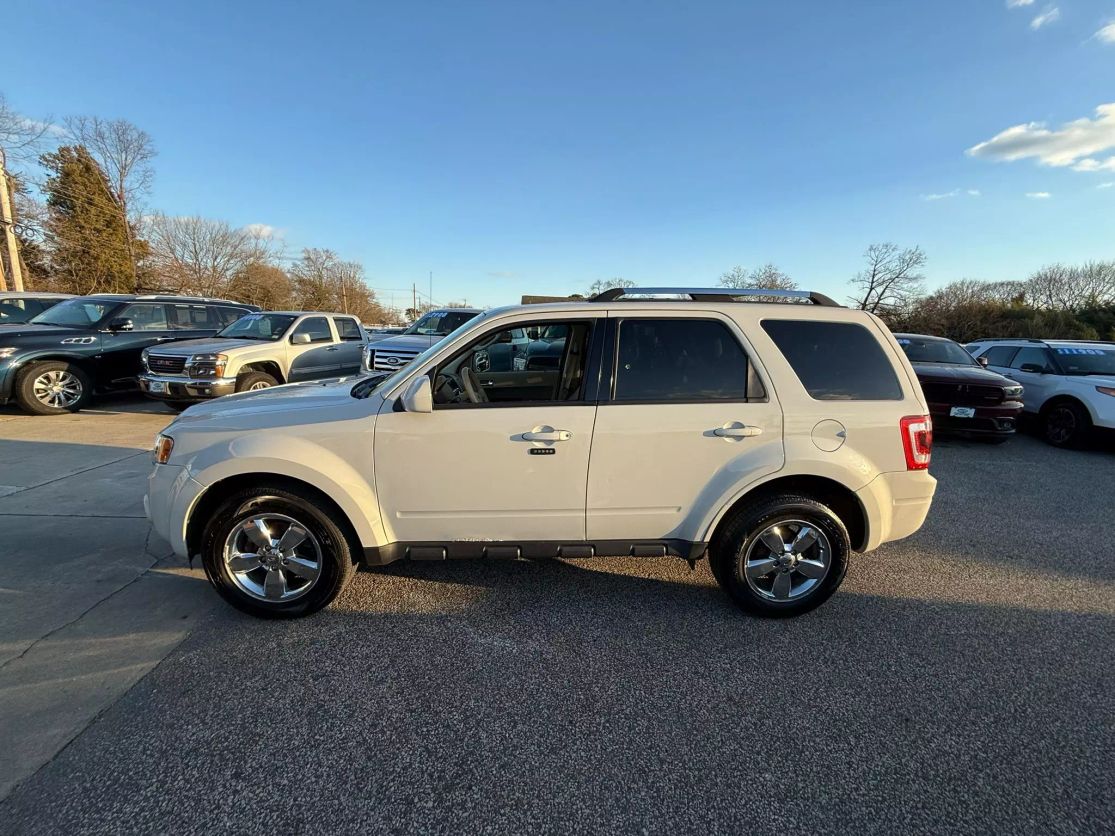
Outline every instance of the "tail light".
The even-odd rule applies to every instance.
[[[904,417],[900,419],[900,429],[907,466],[907,470],[920,470],[927,469],[930,463],[932,443],[932,422],[930,416],[926,415]]]

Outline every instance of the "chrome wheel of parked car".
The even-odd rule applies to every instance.
[[[322,570],[322,550],[320,542],[307,526],[292,517],[282,514],[269,512],[249,517],[234,527],[226,539],[223,554],[229,576],[238,588],[253,598],[271,602],[291,601],[307,594],[317,582]]]
[[[84,392],[84,387],[81,380],[70,371],[62,369],[54,369],[43,372],[32,381],[32,390],[35,398],[45,406],[55,409],[70,409],[80,401]]]
[[[791,601],[806,596],[821,583],[829,569],[831,546],[827,537],[817,526],[802,520],[788,520],[769,526],[754,540],[743,559],[743,574],[750,588],[762,597],[779,601]]]
[[[271,388],[271,384],[265,381],[257,381],[248,387],[247,391],[252,391],[264,389]]]

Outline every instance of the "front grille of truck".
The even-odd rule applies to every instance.
[[[376,348],[373,353],[372,368],[377,371],[394,371],[407,365],[420,353],[412,350],[396,350],[380,348]]]
[[[182,356],[168,356],[149,354],[147,358],[147,365],[151,372],[159,374],[169,374],[171,375],[182,374],[184,369],[187,357]]]

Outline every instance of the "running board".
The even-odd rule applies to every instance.
[[[379,547],[365,547],[364,562],[372,566],[382,566],[401,560],[432,561],[466,559],[540,559],[553,558],[578,559],[613,556],[651,557],[674,556],[680,557],[691,563],[704,555],[708,544],[675,539],[627,541],[616,540],[596,541],[530,541],[515,543],[495,541],[398,542]]]

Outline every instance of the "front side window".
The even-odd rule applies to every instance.
[[[989,365],[1005,367],[1009,366],[1011,358],[1019,350],[1014,346],[994,346],[986,351],[981,356],[986,357]]]
[[[534,323],[490,331],[439,365],[433,375],[434,405],[445,408],[464,405],[545,403],[578,401],[582,398],[591,326],[586,320]],[[531,339],[531,333],[538,335],[538,339]]]
[[[64,301],[51,307],[31,319],[31,323],[36,324],[75,327],[90,327],[100,321],[114,308],[120,303],[113,301],[96,301],[78,298]]]
[[[1020,370],[1024,364],[1029,365],[1036,366],[1044,370],[1050,369],[1050,365],[1047,353],[1044,348],[1024,347],[1019,350],[1010,363],[1011,368]]]
[[[362,341],[360,327],[355,320],[345,317],[334,317],[334,323],[338,332],[340,340],[345,341]]]
[[[718,320],[687,319],[625,319],[619,323],[615,361],[614,401],[663,401],[746,400],[748,396],[749,362],[743,349],[726,325]]]
[[[309,334],[311,343],[328,342],[332,342],[332,333],[329,327],[328,320],[324,317],[308,317],[299,324],[292,335],[292,337],[302,334]]]
[[[786,320],[766,319],[760,323],[793,370],[811,397],[816,400],[902,400],[903,393],[891,363],[877,339],[860,324],[806,320]]]
[[[165,305],[160,304],[142,303],[130,304],[119,314],[120,318],[132,320],[132,331],[164,331],[169,329]]]

